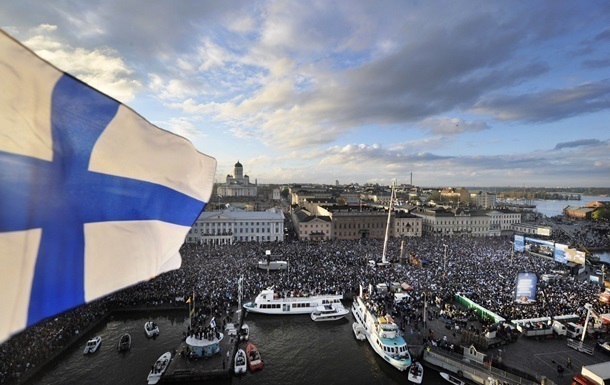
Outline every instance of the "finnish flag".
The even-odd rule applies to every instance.
[[[0,30],[0,246],[0,343],[15,333],[39,321],[180,266],[181,260],[178,251],[192,225],[207,203],[212,190],[216,166],[215,159],[200,153],[186,139],[155,127],[129,108],[55,68]]]

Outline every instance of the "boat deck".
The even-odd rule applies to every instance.
[[[161,383],[174,383],[229,379],[233,373],[233,362],[239,341],[238,337],[232,337],[225,333],[225,337],[219,342],[220,352],[209,357],[195,358],[190,358],[181,352],[187,352],[187,345],[184,341],[179,345],[173,358],[168,368],[161,379]],[[234,325],[238,328],[242,326],[238,324]],[[227,350],[230,356],[227,358]]]

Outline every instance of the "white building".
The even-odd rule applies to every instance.
[[[294,226],[300,240],[310,240],[319,241],[332,239],[332,224],[330,216],[320,216],[313,214],[307,210],[298,208],[293,213],[292,217]]]
[[[483,236],[490,235],[490,228],[491,218],[484,213],[478,212],[470,212],[460,211],[456,213],[444,210],[423,210],[421,211],[414,211],[413,214],[423,219],[423,234],[438,236],[455,236],[459,235],[474,236]]]
[[[276,241],[280,242],[284,242],[284,216],[280,209],[272,209],[265,211],[258,211],[254,212],[227,210],[203,212],[201,214],[187,235],[185,242],[188,243],[211,244],[232,244],[238,242],[247,242],[251,241],[260,242]]]
[[[234,176],[231,175],[227,175],[225,184],[218,186],[217,193],[218,195],[228,197],[239,197],[243,196],[250,197],[257,197],[257,184],[250,184],[249,176],[243,174],[243,165],[238,161],[234,167]]]
[[[497,195],[495,193],[484,191],[476,191],[470,193],[470,202],[476,205],[485,209],[488,209],[492,207],[496,206]]]
[[[496,209],[487,211],[487,215],[491,218],[490,223],[490,228],[493,230],[499,230],[501,231],[512,230],[512,225],[521,223],[522,219],[521,212],[518,212],[506,209]]]
[[[394,218],[394,237],[421,237],[423,229],[423,219],[417,216],[403,212],[397,212]]]

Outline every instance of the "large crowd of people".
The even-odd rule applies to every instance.
[[[195,297],[197,306],[195,327],[187,333],[204,331],[207,319],[230,315],[237,304],[239,279],[243,276],[243,291],[245,299],[254,299],[261,290],[272,285],[279,291],[298,291],[312,293],[343,293],[349,296],[358,292],[360,285],[403,282],[412,288],[403,302],[392,310],[399,314],[403,324],[421,322],[424,297],[441,308],[453,304],[455,293],[461,293],[477,303],[509,320],[564,314],[574,314],[585,317],[585,303],[593,303],[600,314],[609,311],[597,301],[600,285],[568,274],[545,286],[544,293],[539,287],[536,302],[530,305],[516,303],[514,296],[516,273],[521,272],[544,274],[560,268],[554,261],[538,256],[512,252],[510,239],[506,237],[424,237],[388,240],[387,258],[395,264],[381,268],[367,262],[381,259],[383,240],[371,239],[317,243],[298,241],[279,243],[242,243],[218,246],[186,244],[182,247],[183,264],[181,268],[131,287],[28,328],[0,346],[0,383],[15,381],[27,371],[40,365],[52,355],[74,341],[81,332],[97,322],[112,309],[164,306],[179,306],[186,309],[185,299]],[[288,261],[289,267],[287,271],[268,272],[257,267],[257,261],[264,258],[266,250],[270,250],[273,259]],[[422,263],[399,263],[401,255],[409,256]]]

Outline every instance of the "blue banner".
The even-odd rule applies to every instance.
[[[516,280],[515,297],[515,302],[525,304],[530,304],[536,302],[537,275],[534,273],[521,272],[523,273],[518,273]]]
[[[525,240],[523,235],[519,235],[515,234],[514,238],[514,242],[513,247],[514,245],[514,251],[521,252],[525,251],[524,250]]]

